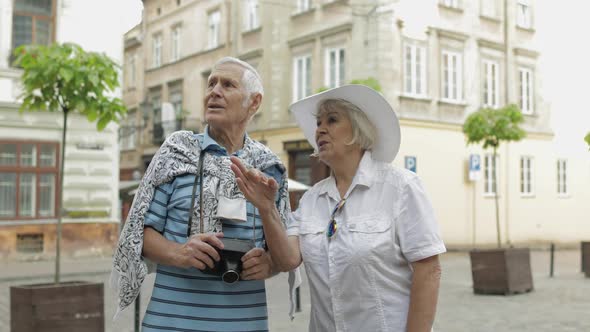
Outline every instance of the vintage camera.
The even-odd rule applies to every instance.
[[[240,275],[242,271],[242,262],[241,257],[256,246],[252,240],[245,240],[226,238],[220,238],[220,239],[224,245],[224,249],[220,249],[216,248],[220,256],[220,260],[216,262],[214,268],[205,267],[207,268],[202,273],[219,276],[225,283],[232,284],[240,280]]]

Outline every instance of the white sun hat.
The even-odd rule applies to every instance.
[[[317,121],[316,116],[320,102],[327,99],[343,99],[359,107],[367,116],[369,120],[377,130],[376,140],[372,149],[372,156],[375,160],[387,162],[392,162],[399,150],[400,142],[401,139],[399,121],[392,107],[380,93],[364,85],[346,85],[335,88],[307,97],[290,105],[289,109],[294,115],[298,124],[303,131],[306,138],[317,152],[317,144],[315,140],[315,133],[317,126]]]

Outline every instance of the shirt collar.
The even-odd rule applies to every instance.
[[[201,149],[207,151],[214,151],[216,150],[222,152],[227,155],[227,150],[213,139],[209,134],[209,126],[206,126],[204,131],[203,131],[201,143]],[[241,152],[244,149],[240,149],[233,154],[236,155],[240,156]],[[246,133],[244,135],[244,141],[245,143],[247,137],[248,137]]]
[[[360,162],[356,173],[353,179],[350,187],[346,195],[348,196],[357,185],[365,187],[370,188],[374,181],[374,176],[375,172],[373,171],[375,162],[372,158],[371,151],[365,151],[362,158]],[[340,199],[340,195],[337,189],[334,176],[330,174],[330,177],[323,183],[319,189],[319,195],[327,194],[331,197],[337,201]]]

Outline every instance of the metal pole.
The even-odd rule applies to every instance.
[[[297,287],[296,290],[296,312],[301,312],[301,308],[300,293],[300,287]]]
[[[554,243],[551,243],[550,252],[550,277],[553,277],[554,275],[554,255],[555,247]]]
[[[134,327],[134,331],[136,332],[140,332],[140,304],[141,292],[140,292],[135,300],[135,308]]]

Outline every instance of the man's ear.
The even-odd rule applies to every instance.
[[[260,93],[256,93],[250,96],[250,105],[248,111],[250,114],[251,115],[255,114],[259,108],[261,104],[262,99],[262,95]]]

